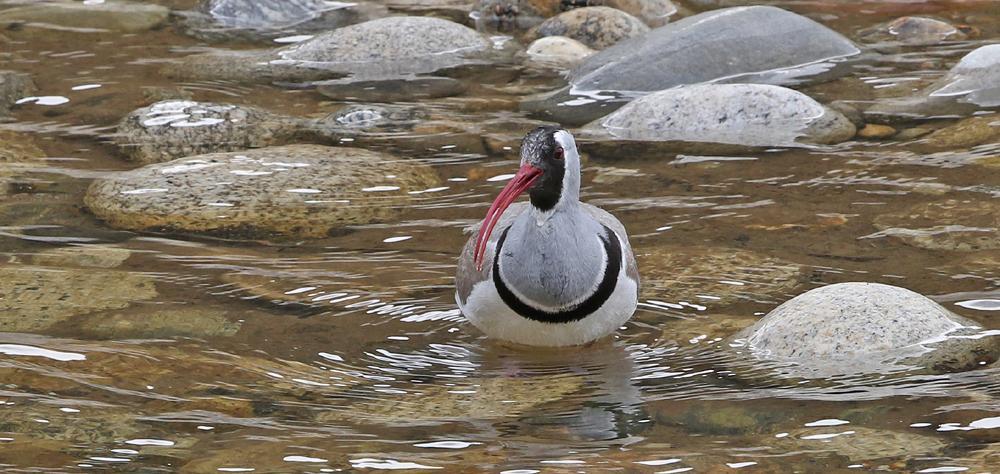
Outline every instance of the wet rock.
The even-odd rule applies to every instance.
[[[973,369],[996,360],[1000,352],[1000,340],[995,337],[980,337],[981,328],[977,323],[952,313],[928,298],[903,288],[873,283],[841,283],[814,289],[793,298],[772,311],[757,323],[733,337],[730,346],[746,349],[756,359],[794,364],[786,369],[791,374],[802,377],[819,377],[886,372],[906,367],[914,367],[937,373]]]
[[[740,403],[704,401],[690,402],[675,402],[671,401],[662,407],[654,407],[654,411],[657,422],[661,424],[682,426],[685,432],[698,435],[723,436],[743,435],[766,432],[773,426],[788,419],[788,412],[770,409],[751,402]]]
[[[642,272],[642,286],[641,297],[665,301],[674,304],[683,301],[701,305],[718,306],[730,305],[740,301],[770,302],[781,301],[794,291],[805,279],[801,266],[787,261],[748,251],[718,248],[655,247],[651,248],[636,248],[636,257]]]
[[[20,133],[0,130],[0,197],[7,195],[10,191],[10,186],[15,182],[17,177],[22,173],[32,164],[38,164],[45,155],[43,151],[37,147],[31,136]]]
[[[638,19],[620,10],[608,7],[586,7],[568,11],[545,21],[530,31],[528,37],[532,39],[553,36],[564,36],[579,41],[589,47],[598,50],[607,48],[625,39],[636,37],[648,32],[649,28]]]
[[[10,108],[19,99],[30,96],[37,90],[29,74],[13,71],[2,70],[0,73],[0,118],[6,115],[10,112]]]
[[[423,77],[408,77],[391,80],[384,79],[363,81],[352,78],[319,81],[315,83],[318,92],[328,97],[340,100],[359,100],[381,102],[413,101],[459,95],[467,89],[462,81],[453,78],[430,76]]]
[[[166,69],[167,75],[190,79],[220,79],[244,82],[289,82],[296,83],[350,76],[359,81],[392,80],[475,63],[493,47],[491,41],[470,28],[443,19],[418,17],[389,17],[336,29],[316,36],[306,41],[278,49],[216,52],[186,57]]]
[[[367,2],[351,3],[320,0],[202,0],[195,11],[179,13],[186,18],[186,30],[193,36],[210,41],[237,39],[252,40],[267,39],[296,34],[318,33],[384,16],[384,11]]]
[[[95,181],[88,190],[84,203],[100,218],[117,229],[205,233],[235,238],[300,237],[322,237],[341,226],[386,220],[411,198],[406,192],[434,187],[440,182],[433,170],[420,164],[400,161],[386,154],[354,148],[337,148],[312,145],[289,145],[237,152],[200,155],[123,172]]]
[[[537,25],[547,19],[560,13],[560,2],[556,0],[477,0],[473,9],[477,29],[488,31],[508,31],[527,30]]]
[[[90,244],[77,246],[61,247],[43,251],[32,256],[31,261],[36,265],[59,267],[74,267],[110,269],[120,267],[133,253],[127,249],[108,245]]]
[[[957,27],[947,22],[931,18],[912,16],[905,16],[860,32],[861,40],[870,43],[882,43],[889,42],[910,45],[932,45],[947,41],[961,41],[967,38],[966,33]]]
[[[8,27],[13,24],[30,24],[31,26],[69,28],[82,32],[102,32],[111,31],[133,33],[148,31],[163,24],[169,16],[169,9],[161,6],[142,3],[112,0],[101,2],[40,2],[18,7],[0,10],[0,24]]]
[[[360,423],[406,424],[451,421],[456,422],[513,417],[550,402],[555,402],[579,390],[583,385],[583,377],[554,375],[542,377],[504,377],[485,379],[460,379],[449,385],[419,386],[412,392],[403,396],[357,403],[341,411],[325,412],[318,417],[318,421],[325,422],[347,419]]]
[[[884,139],[892,137],[896,134],[896,129],[890,126],[875,124],[868,124],[858,131],[858,137],[865,139]]]
[[[84,270],[20,265],[0,265],[0,294],[5,295],[0,301],[0,331],[11,332],[35,332],[45,330],[72,317],[102,310],[125,308],[134,302],[152,299],[157,295],[153,279],[141,274],[117,271]]]
[[[469,22],[470,16],[470,11],[474,11],[473,0],[381,0],[378,2],[388,8],[390,12],[405,15],[438,17],[461,23]]]
[[[886,236],[898,239],[909,245],[929,250],[958,251],[964,252],[968,251],[1000,249],[1000,200],[981,199],[967,200],[949,199],[915,205],[902,214],[883,214],[875,217],[874,224],[880,232],[864,237],[869,238]]]
[[[550,94],[532,98],[521,104],[522,108],[570,124],[581,124],[609,113],[635,97],[681,85],[723,80],[742,83],[791,84],[829,77],[840,72],[831,68],[833,63],[859,54],[860,50],[843,36],[805,17],[773,7],[759,6],[717,10],[689,17],[656,29],[642,36],[623,41],[588,58],[569,75],[570,87]]]
[[[111,314],[101,314],[84,317],[80,323],[80,331],[86,336],[107,339],[144,338],[207,337],[231,336],[237,333],[241,326],[239,322],[230,321],[225,312],[217,308],[185,307],[123,312]]]
[[[1000,116],[994,115],[985,115],[987,116],[974,117],[962,120],[950,126],[934,131],[927,136],[922,144],[936,150],[949,150],[964,149],[986,144],[994,144],[1000,142]]]
[[[799,451],[835,453],[856,462],[892,459],[892,458],[911,459],[918,456],[938,456],[946,447],[946,442],[935,437],[915,433],[894,431],[850,425],[841,426],[819,429],[802,429],[790,431],[787,436],[775,439],[773,443],[774,447],[782,452]]]
[[[845,101],[838,100],[827,104],[829,108],[841,113],[858,129],[862,129],[865,125],[863,113],[853,105]]]
[[[130,160],[145,164],[161,162],[181,157],[216,152],[233,151],[287,143],[292,139],[299,124],[296,120],[274,114],[254,107],[189,101],[167,100],[133,111],[120,122],[114,138],[116,144]]]
[[[917,139],[925,136],[933,132],[931,129],[920,127],[910,127],[912,128],[907,128],[900,131],[895,135],[896,139],[904,141]]]
[[[667,24],[671,17],[678,13],[678,8],[669,0],[582,0],[587,6],[605,6],[615,8],[630,14],[638,18],[651,27],[658,27]],[[581,0],[574,0],[574,3],[579,4]]]
[[[610,115],[587,126],[583,138],[590,140],[673,142],[702,143],[717,143],[750,147],[794,147],[806,144],[828,144],[844,141],[854,136],[855,126],[840,113],[825,107],[797,91],[777,86],[753,84],[704,84],[669,89],[636,99]]]
[[[525,65],[535,69],[569,70],[578,65],[581,61],[595,52],[594,50],[576,40],[562,36],[547,36],[534,41],[527,47]]]
[[[114,409],[108,406],[86,410],[88,413],[61,413],[56,407],[32,404],[14,409],[10,408],[0,409],[0,432],[15,433],[29,436],[35,440],[59,441],[92,446],[108,446],[139,437],[147,428],[138,423],[135,412]],[[36,420],[46,420],[45,424]]]
[[[909,120],[970,115],[980,110],[1000,108],[1000,45],[989,45],[978,48],[966,55],[943,77],[919,93],[913,96],[880,100],[865,112],[867,119],[874,121],[886,121]]]

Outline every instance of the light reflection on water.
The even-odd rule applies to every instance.
[[[921,472],[978,472],[996,468],[997,456],[998,367],[941,376],[907,371],[814,379],[775,376],[795,367],[749,360],[731,348],[726,338],[794,294],[827,283],[868,279],[908,286],[991,328],[996,328],[999,254],[994,247],[925,250],[872,224],[881,215],[906,215],[915,206],[946,199],[992,203],[998,195],[993,142],[947,150],[929,149],[924,139],[857,141],[826,149],[736,154],[641,156],[586,149],[584,197],[623,218],[648,279],[639,312],[615,339],[584,348],[527,351],[486,340],[462,319],[453,302],[454,256],[466,238],[461,229],[475,222],[515,167],[517,138],[536,123],[514,110],[520,94],[552,88],[551,78],[530,77],[471,86],[468,96],[422,103],[440,127],[384,129],[370,136],[340,137],[339,144],[368,146],[434,166],[445,185],[418,191],[400,221],[350,227],[323,240],[266,242],[161,233],[136,234],[111,230],[80,208],[82,193],[90,180],[110,171],[130,169],[109,141],[116,122],[129,111],[165,97],[192,95],[194,100],[250,104],[291,117],[321,117],[353,102],[324,101],[310,91],[209,81],[171,82],[155,73],[166,60],[207,48],[168,29],[86,43],[70,32],[28,36],[12,30],[18,53],[9,68],[32,72],[42,88],[15,111],[16,122],[0,124],[1,130],[29,135],[48,156],[6,182],[6,168],[0,168],[0,268],[98,281],[148,282],[156,290],[130,306],[100,305],[101,289],[71,288],[40,276],[34,283],[66,292],[50,300],[15,300],[42,315],[69,315],[35,334],[0,332],[0,463],[5,471],[62,471],[93,468],[158,472],[280,472],[352,470],[713,472],[736,470],[831,472],[850,468]],[[811,87],[818,100],[866,103],[887,94],[922,88],[942,75],[951,62],[1000,33],[993,17],[978,15],[983,39],[889,52],[842,82]],[[914,10],[976,17],[976,2],[865,2],[858,8],[839,4],[830,25],[848,34],[881,20],[861,10],[872,9],[889,18]],[[961,226],[997,230],[955,215],[939,215],[939,240],[962,239]],[[829,5],[812,2],[770,2],[821,15],[830,14]]]

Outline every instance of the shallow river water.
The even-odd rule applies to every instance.
[[[993,248],[921,248],[876,226],[876,220],[908,215],[913,205],[952,202],[957,212],[936,214],[934,226],[972,226],[963,205],[1000,211],[1000,145],[929,151],[913,140],[859,139],[833,147],[708,157],[673,153],[652,157],[584,148],[583,199],[615,213],[627,225],[644,280],[638,313],[614,338],[585,348],[527,351],[490,342],[461,318],[454,301],[453,274],[465,227],[479,220],[516,165],[519,138],[537,123],[516,109],[520,95],[561,79],[520,76],[517,68],[500,68],[458,97],[424,101],[440,115],[476,128],[474,133],[425,137],[407,130],[403,146],[388,138],[363,145],[431,165],[446,184],[418,196],[397,221],[349,227],[325,239],[248,241],[112,230],[86,211],[82,196],[93,178],[138,166],[123,160],[109,138],[120,118],[166,91],[208,101],[248,104],[291,116],[323,115],[346,104],[306,91],[214,81],[173,82],[159,74],[162,64],[209,47],[169,26],[142,33],[71,31],[27,26],[0,32],[9,38],[1,68],[31,73],[41,95],[66,97],[62,104],[22,103],[0,127],[0,148],[33,142],[46,158],[19,175],[0,199],[0,286],[0,320],[58,320],[54,324],[0,333],[0,470],[7,472],[359,472],[390,470],[454,472],[833,472],[867,470],[902,472],[998,472],[1000,466],[1000,367],[947,375],[902,374],[785,382],[760,375],[769,369],[732,356],[719,342],[797,293],[825,284],[848,281],[879,281],[918,291],[990,329],[1000,328],[1000,238],[992,228]],[[859,103],[918,90],[943,74],[963,54],[1000,37],[1000,12],[993,1],[815,1],[767,1],[810,16],[851,38],[872,25],[908,14],[927,14],[975,27],[977,35],[967,41],[899,50],[840,79],[803,89],[822,103],[843,99]],[[177,10],[192,8],[193,1],[159,2]],[[943,120],[913,125],[938,129],[955,121]],[[211,47],[247,48],[236,42]]]

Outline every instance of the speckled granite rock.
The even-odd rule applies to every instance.
[[[163,6],[116,0],[109,0],[101,2],[71,2],[67,1],[39,2],[23,6],[0,10],[0,25],[7,25],[25,23],[45,25],[55,25],[59,27],[72,28],[78,31],[113,31],[131,33],[147,31],[163,24],[169,16],[169,9]]]
[[[2,70],[0,73],[0,117],[2,117],[10,112],[10,107],[18,100],[24,97],[30,96],[36,91],[36,87],[29,74],[13,71]]]
[[[120,122],[113,140],[130,160],[145,164],[161,162],[181,157],[216,152],[233,151],[286,143],[293,137],[299,124],[296,120],[274,114],[254,107],[189,101],[167,100],[133,111]]]
[[[601,50],[609,47],[625,39],[636,37],[648,32],[649,28],[638,19],[618,9],[607,7],[586,7],[568,11],[545,21],[531,30],[527,35],[531,39],[553,36],[564,36],[577,40],[591,48]]]
[[[913,16],[906,16],[884,23],[863,31],[860,34],[862,40],[869,43],[880,43],[884,42],[899,43],[909,45],[930,45],[948,41],[961,41],[967,38],[967,34],[957,27],[947,22],[932,18]]]
[[[802,93],[778,86],[754,84],[704,84],[669,89],[636,99],[610,115],[590,124],[583,135],[585,139],[669,142],[705,142],[757,147],[798,147],[806,143],[827,144],[844,141],[854,136],[855,126],[842,114],[823,106]]]
[[[310,145],[291,145],[236,152],[200,155],[115,174],[94,182],[87,192],[85,203],[99,217],[117,229],[208,233],[232,237],[322,237],[332,230],[346,225],[367,223],[387,219],[411,198],[406,192],[434,187],[440,182],[432,169],[416,163],[400,161],[386,154],[354,148],[339,148]]]
[[[714,307],[728,305],[741,301],[774,302],[783,300],[803,283],[804,275],[801,266],[784,260],[748,251],[720,248],[696,248],[663,246],[650,248],[636,247],[635,251],[642,278],[641,297],[664,301],[674,304],[682,301]]]
[[[422,17],[388,17],[329,31],[297,44],[277,49],[216,52],[185,57],[178,62],[167,67],[165,71],[170,76],[191,79],[221,79],[245,82],[304,82],[342,77],[350,75],[359,81],[393,79],[414,74],[423,74],[476,62],[493,47],[491,41],[468,27],[442,19]]]
[[[795,364],[789,371],[799,376],[818,377],[888,371],[905,366],[915,367],[934,372],[947,372],[973,369],[996,360],[1000,352],[1000,337],[976,337],[983,330],[977,323],[952,313],[928,298],[903,288],[873,283],[841,283],[814,289],[793,298],[772,311],[757,323],[734,336],[730,345],[759,359]]]
[[[860,50],[843,36],[808,18],[770,6],[758,6],[715,10],[692,16],[656,29],[644,35],[623,41],[588,58],[569,75],[570,88],[530,98],[521,104],[523,109],[569,124],[582,124],[609,113],[637,96],[678,86],[725,79],[730,82],[784,84],[829,77],[841,71],[830,69],[830,62],[858,55]]]
[[[516,416],[546,403],[557,401],[578,390],[583,386],[583,377],[554,375],[543,377],[502,377],[486,379],[456,379],[453,384],[428,386],[421,384],[417,390],[406,395],[357,403],[341,411],[328,411],[319,415],[318,421],[325,422],[348,420],[365,424],[374,423],[411,425],[415,423],[465,422],[473,420],[498,419]]]
[[[947,127],[936,130],[925,137],[921,145],[937,150],[952,150],[975,147],[979,145],[1000,143],[1000,115],[993,114],[968,118]]]
[[[153,299],[157,294],[153,279],[141,274],[117,271],[79,270],[73,269],[16,265],[0,266],[0,322],[0,332],[35,332],[45,330],[72,317],[102,310],[126,308],[133,302]]]
[[[678,8],[669,0],[585,0],[588,6],[605,6],[615,8],[628,13],[638,18],[651,27],[658,27],[667,24],[671,17],[678,13]]]
[[[526,51],[526,58],[525,63],[529,68],[540,69],[568,70],[574,67],[587,57],[594,54],[594,50],[576,40],[562,36],[548,36],[536,40],[529,45]]]
[[[253,40],[266,39],[295,34],[317,33],[372,19],[385,14],[384,9],[368,2],[349,3],[345,2],[330,2],[323,0],[202,0],[194,11],[177,12],[185,18],[185,30],[193,36],[210,41],[234,39]]]
[[[37,265],[44,265],[58,267],[102,268],[106,269],[117,268],[133,254],[130,250],[114,246],[97,244],[88,244],[76,246],[60,247],[52,249],[47,249],[31,256],[31,262]]]
[[[982,199],[968,200],[949,199],[915,205],[903,214],[883,214],[876,217],[873,224],[881,231],[868,237],[888,236],[899,239],[909,245],[930,250],[965,251],[1000,249],[1000,199]]]
[[[42,150],[38,148],[30,135],[10,131],[0,130],[0,198],[8,195],[12,188],[29,168],[41,165],[41,159],[45,156]]]
[[[908,120],[948,116],[956,116],[969,115],[979,110],[1000,108],[1000,44],[982,46],[964,56],[947,74],[933,84],[914,96],[882,100],[876,103],[865,112],[866,118],[873,121],[883,121]]]

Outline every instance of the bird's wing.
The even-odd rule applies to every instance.
[[[528,202],[513,203],[503,214],[492,232],[483,262],[483,267],[481,271],[477,269],[474,260],[475,243],[482,225],[482,221],[465,228],[464,233],[471,235],[460,254],[456,276],[456,291],[457,296],[463,304],[471,293],[475,285],[489,278],[489,273],[493,263],[493,252],[488,250],[494,248],[497,240],[519,215],[527,209]]]
[[[628,240],[628,234],[625,227],[618,219],[608,212],[591,204],[582,203],[583,208],[600,223],[606,226],[618,235],[623,243],[622,248],[622,256],[623,262],[626,266],[626,275],[635,281],[638,287],[640,280],[638,269],[633,250]]]

